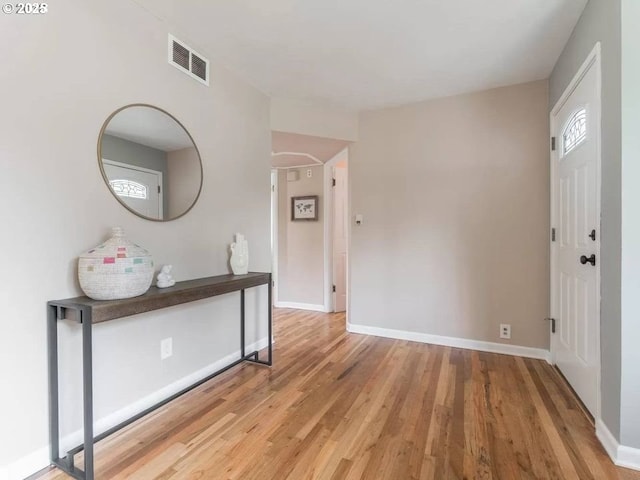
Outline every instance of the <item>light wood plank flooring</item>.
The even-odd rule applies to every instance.
[[[640,473],[614,467],[595,437],[593,427],[581,411],[570,390],[553,368],[541,361],[345,333],[344,316],[285,310],[275,311],[275,366],[271,369],[248,364],[233,369],[106,440],[97,446],[97,478],[102,479],[293,479],[371,479],[375,480],[446,479],[640,479]],[[67,478],[53,468],[33,478],[45,480]]]

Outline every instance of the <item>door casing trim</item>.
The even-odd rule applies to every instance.
[[[351,168],[349,151],[349,147],[345,147],[342,151],[337,154],[324,165],[324,200],[323,204],[324,212],[324,303],[325,312],[334,312],[334,298],[332,289],[333,281],[333,224],[334,220],[333,207],[333,188],[332,184],[333,174],[333,169],[340,159],[346,155],[347,167],[348,171],[347,178],[347,210],[346,215],[349,220],[347,223],[347,248],[346,287],[347,291],[346,312],[346,320],[345,329],[350,317],[350,264],[351,242],[351,226],[350,215],[351,209],[350,200]]]

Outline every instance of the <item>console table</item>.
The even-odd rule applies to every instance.
[[[144,295],[127,299],[108,301],[93,300],[85,296],[47,302],[47,311],[50,427],[51,462],[74,478],[88,480],[94,480],[94,444],[169,402],[244,361],[271,366],[273,358],[272,339],[272,282],[270,273],[249,273],[245,275],[223,275],[187,281],[179,282],[172,287],[161,289],[153,287]],[[240,358],[232,363],[129,419],[94,437],[93,425],[92,330],[94,324],[190,302],[237,291],[240,292]],[[67,452],[66,456],[59,458],[59,400],[58,351],[58,321],[66,319],[69,312],[74,312],[74,319],[82,325],[83,410],[83,443]],[[268,284],[268,360],[260,360],[258,351],[245,353],[245,289]],[[84,450],[84,471],[74,465],[74,456]]]

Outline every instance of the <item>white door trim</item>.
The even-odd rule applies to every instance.
[[[272,227],[271,237],[272,247],[272,264],[273,302],[275,306],[279,303],[278,291],[279,284],[278,279],[278,267],[279,239],[278,235],[279,229],[279,200],[278,177],[278,170],[271,168],[271,199]]]
[[[130,164],[122,162],[110,160],[103,157],[102,161],[106,164],[120,167],[135,170],[156,174],[162,179],[162,172],[157,170],[147,168],[138,166],[139,165]]]
[[[595,123],[597,135],[596,140],[597,144],[596,151],[596,210],[599,221],[598,235],[601,235],[601,134],[602,130],[601,119],[601,92],[602,88],[601,51],[601,45],[598,41],[551,111],[550,116],[550,126],[551,136],[555,135],[557,126],[555,120],[556,116],[589,70],[592,68],[596,68],[597,86],[596,104],[593,109],[597,119]],[[601,342],[600,337],[601,323],[601,268],[600,241],[596,248],[596,256],[598,260],[596,264],[596,309],[598,316],[596,332],[598,349],[597,350],[597,399],[595,417],[596,421],[601,420]],[[550,150],[550,183],[551,197],[550,208],[551,227],[557,230],[556,205],[555,191],[554,187],[557,177],[556,167],[561,143],[558,138],[556,151]],[[555,242],[551,242],[550,271],[550,292],[551,308],[550,312],[552,317],[557,316],[557,289],[554,272],[557,251]],[[552,363],[556,364],[556,355],[553,340],[550,345]]]
[[[333,175],[333,169],[338,162],[344,157],[345,151],[347,154],[347,164],[348,162],[348,147],[346,147],[324,165],[324,186],[323,191],[324,197],[323,205],[325,222],[324,223],[324,307],[326,312],[334,312],[334,301],[332,289],[333,281],[333,195],[332,187]],[[350,292],[350,227],[347,227],[347,295],[346,324],[348,324],[349,316]],[[347,177],[347,217],[350,218],[350,171]]]

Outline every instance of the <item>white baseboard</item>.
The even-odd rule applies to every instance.
[[[618,466],[639,471],[640,471],[640,449],[626,446],[620,445],[618,449],[618,454],[617,459],[613,461]]]
[[[551,358],[549,350],[528,347],[490,342],[473,340],[461,338],[441,336],[422,333],[351,324],[350,322],[346,327],[349,332],[395,339],[405,340],[423,343],[494,353],[510,355],[544,360],[551,364]]]
[[[328,313],[329,311],[325,305],[319,305],[303,303],[291,302],[276,302],[274,306],[277,308],[286,308],[303,310],[323,312],[324,313]]]
[[[201,369],[168,385],[133,403],[102,418],[95,421],[94,430],[97,435],[122,422],[206,377],[234,361],[240,356],[240,351],[232,353]],[[49,466],[49,446],[46,446],[8,465],[0,466],[0,480],[21,480]],[[64,451],[82,443],[82,431],[78,430],[66,436],[61,439],[61,450]],[[246,351],[261,350],[269,345],[266,337],[256,342],[246,346]]]
[[[8,465],[3,468],[0,468],[0,479],[5,480],[21,480],[49,466],[50,465],[49,456],[49,447],[48,446],[39,449],[13,463]]]
[[[620,444],[601,419],[596,420],[596,435],[615,465],[622,467],[640,471],[640,449],[625,446]]]
[[[608,428],[600,418],[596,422],[596,436],[601,443],[607,453],[614,462],[614,464],[618,454],[619,443],[618,442]]]

